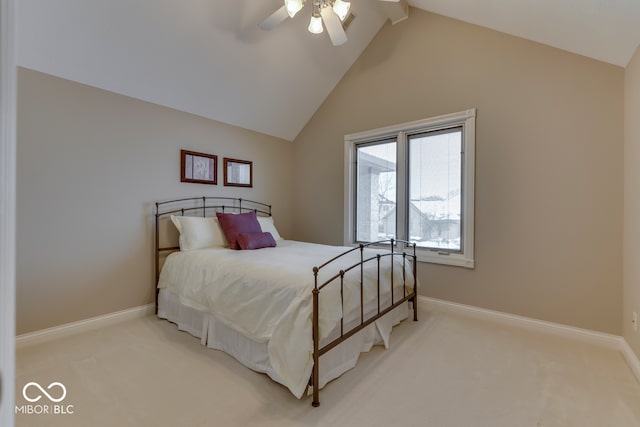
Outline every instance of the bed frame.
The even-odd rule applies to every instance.
[[[313,370],[307,386],[312,386],[313,394],[312,406],[316,407],[320,405],[319,396],[319,360],[321,356],[399,306],[411,300],[413,307],[413,320],[417,322],[417,269],[416,244],[407,241],[391,239],[359,245],[313,268],[314,286],[312,292],[313,304],[312,323],[313,345]],[[216,212],[239,213],[253,211],[262,216],[271,216],[271,205],[244,199],[225,197],[206,197],[186,198],[155,203],[155,269],[156,285],[159,280],[161,255],[180,250],[179,246],[160,246],[160,222],[162,218],[170,215],[197,216],[213,216]],[[341,290],[342,298],[345,274],[352,270],[360,270],[360,323],[352,328],[344,331],[344,317],[340,321],[340,336],[320,348],[319,342],[319,295],[322,289],[335,283]],[[403,294],[401,299],[395,300],[393,285],[393,262],[391,262],[391,299],[389,304],[381,306],[380,291],[380,262],[383,257],[402,257]],[[364,266],[369,263],[376,263],[378,272],[377,295],[377,313],[365,319],[363,295],[364,283]],[[360,262],[338,272],[320,284],[317,276],[322,269],[326,271],[334,266],[334,262],[354,251],[360,251]],[[414,283],[412,292],[406,292],[406,258],[410,258]],[[388,248],[388,252],[369,256],[364,250],[371,247],[380,248]],[[410,253],[399,249],[398,243],[412,249]],[[158,299],[159,289],[156,288],[156,315],[158,311]]]

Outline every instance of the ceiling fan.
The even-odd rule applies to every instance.
[[[342,23],[350,15],[350,3],[343,0],[310,0],[313,9],[309,26],[308,31],[315,34],[319,34],[323,32],[323,22],[326,27],[333,46],[342,45],[348,40]],[[304,6],[307,0],[284,0],[283,6],[278,9],[264,20],[259,26],[264,30],[271,30],[288,18],[293,18]],[[406,10],[406,2],[403,0],[377,0],[384,3],[403,3]],[[395,18],[389,13],[392,20]]]

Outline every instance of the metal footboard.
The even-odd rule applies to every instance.
[[[320,405],[319,398],[319,358],[324,354],[371,324],[402,304],[412,300],[414,315],[413,320],[417,322],[417,268],[416,245],[408,241],[391,239],[361,245],[346,251],[321,265],[313,268],[314,279],[312,320],[313,324],[313,369],[309,384],[313,387],[313,395],[312,406],[316,407]],[[319,321],[319,298],[321,290],[334,283],[339,283],[342,308],[342,315],[340,321],[340,336],[326,344],[320,347]],[[348,330],[344,331],[344,282],[345,274],[358,268],[360,272],[360,323]],[[377,313],[365,320],[364,314],[364,272],[365,264],[374,262],[377,264]],[[319,283],[318,275],[321,270],[332,266],[335,261],[353,252],[360,250],[360,261],[340,271],[323,282]],[[390,288],[391,293],[390,304],[381,307],[380,279],[380,268],[381,260],[386,257],[390,257],[391,272],[390,276],[391,280]],[[395,301],[394,290],[394,257],[402,257],[402,267],[403,293],[402,298]],[[407,293],[406,284],[406,260],[408,256],[411,261],[411,265],[414,282],[412,291]],[[389,252],[379,253],[365,258],[365,249],[373,246],[378,247],[383,246],[389,248]],[[412,254],[408,254],[404,251],[396,251],[396,246],[398,242],[412,248]]]

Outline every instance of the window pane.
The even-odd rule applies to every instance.
[[[461,251],[461,231],[462,133],[462,127],[409,136],[409,190],[410,194],[409,213],[409,240],[417,242],[417,246],[452,251]]]
[[[396,140],[356,146],[357,157],[356,220],[356,241],[370,242],[392,238],[396,236]]]

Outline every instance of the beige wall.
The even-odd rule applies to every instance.
[[[419,268],[423,295],[609,333],[621,334],[623,183],[623,114],[624,72],[622,68],[412,8],[409,20],[383,28],[294,141],[294,238],[339,245],[343,235],[343,135],[477,107],[476,172],[475,270],[422,263]]]
[[[204,195],[232,195],[272,203],[276,223],[283,236],[291,237],[291,173],[285,165],[291,164],[292,148],[289,142],[28,70],[20,69],[18,95],[17,236],[17,334],[24,333],[153,302],[152,203],[157,200]],[[179,152],[181,148],[217,154],[219,171],[218,186],[179,183]],[[222,184],[221,163],[224,156],[254,161],[254,187],[250,189],[225,188]]]
[[[640,155],[640,48],[639,48],[625,70],[625,113],[624,125],[625,137],[624,154],[625,158],[624,169],[624,279],[623,302],[623,315],[622,320],[624,337],[633,349],[638,357],[640,357],[640,332],[633,332],[631,320],[634,310],[640,317]]]

